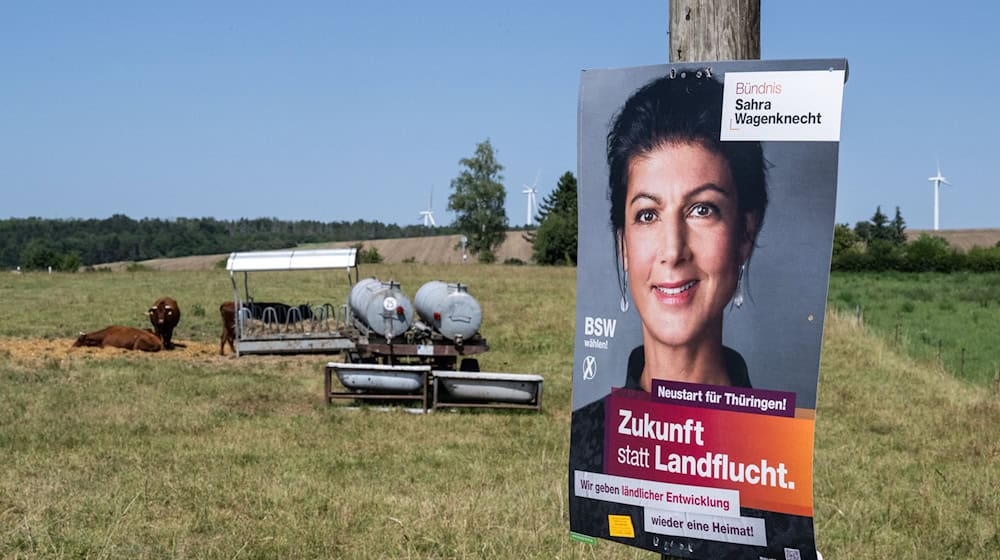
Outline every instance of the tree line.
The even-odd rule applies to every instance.
[[[80,267],[119,261],[132,261],[240,251],[279,249],[310,243],[415,237],[454,234],[456,229],[450,227],[402,226],[366,220],[326,222],[304,220],[290,221],[268,218],[221,220],[211,218],[133,219],[125,215],[117,214],[105,219],[68,219],[16,218],[0,220],[0,264],[6,268],[21,267],[26,270],[52,268],[56,270],[74,271]]]
[[[73,219],[15,218],[0,220],[0,266],[12,268],[73,271],[103,263],[294,247],[301,244],[460,234],[466,235],[467,250],[482,263],[495,262],[495,252],[504,241],[509,224],[504,208],[506,194],[501,165],[489,139],[477,144],[473,156],[459,160],[460,172],[451,184],[448,209],[456,213],[455,222],[449,226],[398,225],[366,220],[327,222],[305,220],[289,221],[272,218],[241,219],[233,221],[210,218],[134,219],[120,213],[105,219]],[[576,265],[577,239],[576,178],[567,171],[560,179],[555,191],[545,198],[538,212],[539,228],[525,235],[533,245],[533,260],[540,264]],[[373,249],[359,255],[372,263],[381,259]]]
[[[6,267],[76,271],[79,267],[119,261],[133,261],[241,251],[279,249],[310,243],[415,237],[461,233],[467,237],[467,250],[484,263],[495,262],[495,251],[504,242],[509,224],[504,208],[506,196],[501,165],[488,138],[477,145],[472,157],[459,159],[460,174],[452,180],[448,208],[456,213],[456,221],[450,226],[399,225],[363,220],[330,222],[310,221],[286,221],[273,218],[242,219],[230,221],[208,218],[148,219],[135,220],[119,213],[106,219],[59,220],[36,218],[0,220],[0,264]],[[878,207],[871,219],[857,223],[853,228],[844,223],[835,225],[831,269],[841,271],[1000,271],[1000,242],[994,247],[975,247],[966,252],[950,247],[945,239],[924,234],[914,241],[907,242],[906,225],[898,206],[892,220]],[[542,201],[537,214],[538,228],[523,235],[532,245],[532,260],[539,265],[577,265],[578,236],[577,180],[568,170],[559,178],[555,189]],[[364,254],[373,263],[381,259],[377,254]]]
[[[839,271],[852,271],[955,272],[959,271],[982,272],[1000,271],[1000,243],[993,247],[974,247],[965,252],[950,246],[946,240],[926,233],[908,243],[905,231],[905,222],[898,207],[892,221],[878,207],[871,219],[857,223],[853,229],[846,224],[836,224],[834,233],[831,269]]]

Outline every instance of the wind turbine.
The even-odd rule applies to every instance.
[[[934,182],[934,219],[933,228],[935,231],[939,230],[939,188],[942,183],[946,185],[952,185],[941,174],[939,161],[938,163],[936,176],[927,178],[928,180]]]
[[[536,202],[535,196],[537,192],[536,187],[538,178],[540,171],[536,173],[536,177],[533,183],[530,187],[526,185],[522,193],[527,195],[526,225],[530,227],[534,225],[534,217]]]
[[[436,227],[437,225],[433,216],[432,206],[433,196],[433,188],[431,192],[428,206],[426,210],[419,213],[423,218],[423,225],[426,227]]]

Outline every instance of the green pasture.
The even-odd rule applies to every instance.
[[[909,273],[887,272],[883,273],[834,273],[831,278],[829,297],[830,306],[850,314],[860,314],[864,324],[916,359],[933,364],[940,363],[951,373],[962,379],[981,384],[991,381],[1000,375],[1000,273]]]
[[[535,373],[545,376],[543,412],[454,410],[423,415],[322,401],[324,356],[217,357],[220,303],[233,297],[225,271],[0,275],[0,558],[541,558],[659,558],[654,554],[610,543],[585,544],[569,540],[566,502],[576,269],[493,265],[365,265],[362,274],[397,279],[411,295],[425,279],[463,280],[484,307],[483,331],[493,349],[481,358],[483,370]],[[819,548],[827,559],[996,558],[1000,553],[1000,437],[1000,401],[992,385],[962,383],[933,363],[909,359],[889,340],[857,326],[849,313],[828,315],[818,402],[815,472],[815,521]],[[116,323],[146,328],[145,309],[163,294],[177,298],[184,313],[175,339],[188,347],[155,354],[68,348],[77,333]],[[303,272],[251,277],[251,289],[260,300],[341,304],[348,290],[344,273]]]

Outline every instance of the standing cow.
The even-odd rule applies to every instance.
[[[227,342],[231,350],[234,354],[236,351],[234,345],[235,335],[236,307],[233,301],[227,301],[220,305],[220,313],[222,321],[222,332],[220,340],[220,355],[224,355],[224,349]]]
[[[180,319],[181,313],[176,301],[173,298],[165,297],[157,300],[154,304],[148,311],[149,318],[157,335],[163,343],[164,348],[171,350],[175,347],[172,341],[172,334]]]

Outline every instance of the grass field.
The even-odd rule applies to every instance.
[[[847,313],[856,313],[860,309],[865,324],[920,361],[935,364],[940,363],[956,376],[974,383],[984,384],[994,380],[1000,372],[1000,274],[992,273],[833,273],[829,296],[830,305]]]
[[[218,357],[218,304],[232,297],[232,287],[224,271],[0,275],[0,558],[654,558],[658,556],[611,543],[583,544],[568,539],[566,482],[576,270],[538,267],[382,265],[365,267],[364,274],[399,280],[410,294],[426,279],[466,282],[485,308],[483,330],[493,350],[480,359],[485,370],[537,373],[546,377],[543,412],[465,411],[424,415],[323,404],[322,357]],[[826,558],[994,558],[1000,556],[1000,437],[1000,404],[992,386],[959,382],[939,367],[902,356],[888,340],[863,331],[850,317],[835,313],[828,318],[817,415],[815,512],[818,543]],[[160,295],[175,296],[184,311],[175,339],[187,345],[173,352],[138,354],[111,349],[69,348],[76,333],[114,323],[146,327],[144,310]],[[307,273],[260,277],[257,297],[263,300],[342,302],[348,288],[342,274]]]

